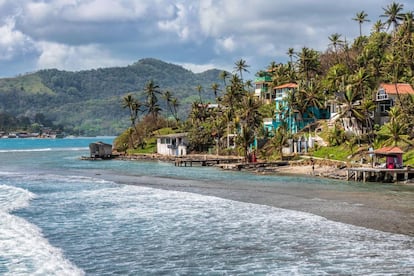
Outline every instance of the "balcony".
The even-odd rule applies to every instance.
[[[379,101],[388,100],[389,98],[387,94],[377,94],[376,99],[376,101]]]

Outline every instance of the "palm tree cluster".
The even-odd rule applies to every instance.
[[[223,81],[223,87],[221,90],[219,84],[215,83],[211,84],[211,89],[217,102],[213,104],[205,104],[201,100],[193,102],[186,128],[189,133],[189,137],[190,143],[194,150],[199,151],[205,151],[214,146],[216,147],[216,152],[225,153],[232,153],[231,140],[235,139],[238,150],[247,158],[251,145],[260,133],[262,122],[262,115],[259,110],[261,106],[260,103],[248,89],[249,87],[248,82],[243,82],[243,73],[248,71],[248,66],[245,60],[241,59],[234,64],[234,74],[224,71],[219,75]],[[202,89],[197,87],[199,94]]]
[[[299,87],[297,93],[288,96],[288,109],[293,111],[298,115],[296,120],[301,120],[305,112],[309,112],[311,106],[320,108],[334,102],[339,108],[336,123],[332,134],[343,135],[346,130],[352,130],[344,137],[349,140],[372,144],[379,135],[375,132],[382,127],[375,122],[373,115],[376,109],[375,96],[380,83],[390,83],[394,84],[401,83],[414,84],[414,33],[413,12],[404,13],[402,4],[393,2],[383,9],[385,22],[377,21],[369,35],[363,35],[362,26],[365,22],[369,22],[368,15],[365,11],[358,12],[352,20],[358,22],[359,36],[351,43],[347,42],[340,33],[334,33],[328,37],[329,43],[326,51],[321,52],[305,47],[296,52],[292,47],[288,49],[287,53],[289,60],[286,64],[273,62],[264,70],[257,73],[258,77],[270,73],[273,87],[290,82],[297,83]],[[389,130],[382,132],[390,134],[392,139],[384,139],[385,144],[391,141],[409,141],[409,139],[401,139],[396,136],[413,137],[414,121],[414,110],[411,104],[412,98],[406,95],[400,95],[397,89],[397,96],[394,109],[403,111],[396,121],[391,117],[391,121],[382,128]],[[331,137],[330,140],[336,143],[343,140],[339,137]],[[280,141],[280,134],[284,132],[279,130],[277,137]]]
[[[383,9],[385,21],[379,20],[374,24],[370,35],[364,35],[362,25],[368,21],[368,14],[364,11],[358,12],[352,20],[358,23],[359,35],[351,44],[337,32],[328,37],[329,43],[326,51],[320,52],[305,46],[298,51],[290,47],[287,52],[289,59],[287,63],[277,63],[273,61],[265,70],[257,72],[257,76],[271,75],[270,87],[292,82],[298,85],[297,91],[288,96],[288,109],[296,114],[295,119],[301,121],[312,109],[325,108],[332,101],[340,108],[329,136],[331,144],[366,142],[372,145],[375,139],[381,138],[388,143],[408,142],[414,135],[414,101],[406,95],[398,95],[394,108],[390,112],[390,122],[383,126],[377,125],[372,115],[376,107],[374,97],[380,83],[405,83],[414,84],[414,33],[413,12],[403,13],[403,5],[394,2]],[[185,122],[181,122],[177,115],[178,100],[168,91],[162,93],[153,81],[148,82],[144,90],[147,101],[141,104],[129,94],[124,99],[124,107],[129,109],[131,124],[131,143],[142,143],[138,138],[140,129],[136,128],[140,112],[152,120],[152,126],[155,126],[161,110],[158,99],[161,95],[166,100],[169,111],[180,126],[180,131],[189,132],[190,150],[202,152],[216,147],[217,153],[241,153],[247,158],[254,142],[261,138],[269,138],[262,125],[263,118],[274,116],[275,106],[267,107],[251,91],[251,81],[244,81],[244,75],[249,67],[244,59],[235,62],[233,74],[226,71],[221,72],[222,84],[213,83],[207,90],[200,85],[195,87],[199,98],[192,103],[188,118]],[[268,145],[281,155],[283,146],[291,136],[288,125],[282,124],[273,134]],[[215,103],[203,103],[203,93],[214,92]],[[352,130],[353,136],[346,132],[345,125]],[[237,146],[232,148],[233,140]]]
[[[141,102],[131,94],[129,94],[123,98],[122,105],[125,108],[129,111],[131,127],[127,131],[128,143],[127,148],[133,148],[144,147],[146,143],[145,140],[152,135],[152,132],[157,129],[165,126],[168,120],[165,120],[163,116],[160,116],[162,109],[159,103],[159,98],[161,97],[166,101],[166,105],[177,124],[179,122],[178,111],[179,104],[178,99],[174,97],[170,91],[161,92],[159,87],[152,79],[145,84],[144,91],[146,102]],[[140,119],[140,115],[142,115],[142,119]]]

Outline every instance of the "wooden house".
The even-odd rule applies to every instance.
[[[94,143],[90,143],[89,145],[90,153],[90,157],[93,158],[97,158],[108,159],[112,157],[112,145],[110,144],[105,143],[101,142],[96,142]]]
[[[388,146],[390,147],[385,147],[378,149],[374,151],[376,159],[383,158],[385,158],[385,168],[390,169],[398,169],[403,167],[403,160],[402,158],[403,152],[399,147],[395,146]]]

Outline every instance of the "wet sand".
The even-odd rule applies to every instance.
[[[168,179],[157,178],[146,181],[129,176],[112,175],[104,173],[106,179],[125,184],[143,186],[160,189],[188,192],[234,200],[244,202],[264,205],[306,212],[321,216],[333,221],[394,233],[414,236],[414,185],[384,184],[373,183],[365,184],[350,183],[338,186],[350,188],[334,188],[339,185],[317,185],[320,178],[312,176],[312,168],[304,166],[300,167],[292,167],[288,166],[278,173],[280,173],[289,177],[301,178],[306,177],[312,178],[314,185],[310,186],[266,183],[259,185],[249,182],[241,182],[234,185],[204,181],[196,181],[188,180],[172,181]],[[327,166],[315,168],[314,174],[333,170]],[[363,185],[380,185],[380,189],[367,188]]]

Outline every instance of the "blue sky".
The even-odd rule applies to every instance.
[[[233,71],[234,62],[242,58],[250,65],[251,79],[258,70],[266,68],[271,61],[284,62],[288,61],[287,50],[293,48],[298,51],[304,46],[321,51],[326,50],[331,33],[339,33],[350,42],[359,35],[358,23],[352,20],[357,12],[365,11],[370,21],[363,24],[363,33],[368,35],[373,24],[379,20],[384,8],[393,1],[387,0],[289,0],[127,0],[0,0],[0,77],[10,77],[47,68],[74,71],[106,67],[130,65],[140,59],[150,57],[181,65],[195,72],[216,68]],[[404,5],[404,12],[414,11],[412,0],[395,1]]]

